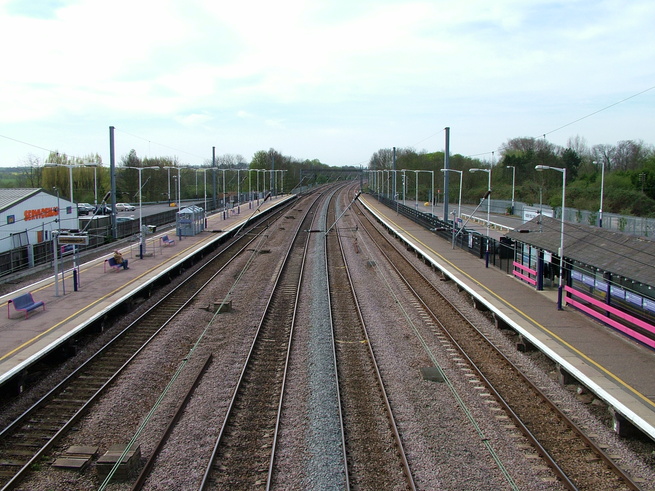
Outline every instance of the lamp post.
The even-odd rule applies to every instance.
[[[196,169],[196,178],[197,176],[197,172],[203,172],[204,190],[204,228],[206,229],[208,226],[207,200],[207,194],[206,171],[210,170],[210,168],[203,168],[199,169]]]
[[[170,198],[171,194],[170,175],[170,171],[171,167],[169,166],[165,168],[167,169],[167,182],[168,183],[167,194],[168,205],[170,206],[171,200]]]
[[[516,169],[515,166],[506,166],[506,168],[511,168],[512,170],[512,191],[511,206],[511,210],[510,214],[512,215],[514,214],[515,200],[515,173]]]
[[[252,209],[252,189],[251,170],[253,169],[248,169],[247,173],[248,181],[248,197],[249,209]]]
[[[488,173],[488,188],[486,197],[487,201],[487,213],[486,236],[485,264],[487,268],[489,263],[489,239],[490,217],[490,205],[491,183],[491,179],[492,173],[491,169],[471,168],[473,169],[469,169],[469,172],[484,172]]]
[[[94,170],[94,206],[97,206],[97,172],[98,164],[93,162],[88,162],[83,165],[86,167],[93,168]]]
[[[226,188],[225,173],[227,169],[220,169],[222,172],[222,177],[223,197],[223,220],[227,219],[226,212],[227,212],[226,193]]]
[[[446,173],[453,172],[458,173],[460,177],[458,206],[457,217],[460,218],[461,216],[461,203],[462,189],[463,175],[463,171],[449,168],[444,168],[440,171]],[[455,236],[455,219],[453,219],[453,228],[452,247],[454,250]]]
[[[602,228],[603,208],[604,183],[604,174],[605,164],[604,160],[600,162],[602,166],[601,175],[601,187],[600,194],[599,215],[599,227]],[[598,162],[593,162],[596,163]]]
[[[140,232],[139,237],[140,237],[139,248],[139,255],[140,259],[143,259],[144,250],[145,246],[145,236],[143,228],[142,217],[142,171],[145,169],[160,169],[160,166],[135,167],[131,166],[125,166],[124,168],[132,169],[136,169],[138,172],[138,181],[139,203],[139,228]]]
[[[54,168],[52,167],[69,167],[69,181],[70,187],[69,194],[70,192],[69,198],[71,202],[75,205],[73,197],[73,180],[72,169],[75,168],[80,167],[79,165],[71,164],[45,163],[44,167]]]
[[[557,306],[558,310],[562,310],[563,285],[564,265],[564,224],[565,202],[566,169],[567,168],[561,168],[542,165],[535,166],[536,171],[541,171],[549,169],[555,170],[562,173],[562,197],[561,220],[560,245],[559,251],[560,261],[558,288],[558,295]]]

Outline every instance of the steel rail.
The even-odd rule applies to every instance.
[[[577,486],[556,460],[527,426],[485,375],[483,371],[467,354],[465,350],[425,302],[406,277],[398,268],[394,260],[390,258],[383,249],[379,248],[380,252],[387,260],[398,276],[452,343],[500,404],[543,459],[565,486],[571,489],[577,489]],[[467,322],[470,328],[475,331],[486,344],[493,348],[494,353],[506,363],[514,373],[521,377],[522,382],[540,398],[576,435],[597,456],[631,489],[637,490],[641,488],[597,445],[565,414],[513,363],[495,345],[488,337],[467,320],[467,316],[456,307],[448,302],[453,310],[457,312],[461,318]],[[382,240],[395,250],[400,260],[412,269],[412,274],[416,274],[437,296],[444,298],[431,283],[398,249],[386,236],[379,234]],[[362,213],[359,218],[366,216]],[[365,226],[366,233],[370,233]]]
[[[359,319],[359,326],[367,347],[371,364],[373,366],[376,382],[383,400],[386,414],[401,462],[403,472],[407,480],[407,483],[412,490],[416,489],[415,483],[394,415],[387,393],[372,344],[369,336],[367,327],[362,312],[345,254],[345,250],[339,229],[335,229],[336,240],[337,244],[340,265],[343,265],[344,272],[347,278],[348,288],[355,306],[356,314]],[[327,251],[327,244],[328,236],[326,236],[326,253]],[[328,259],[326,256],[326,264]]]
[[[271,314],[276,297],[282,289],[285,274],[290,266],[292,255],[298,244],[301,234],[306,234],[304,238],[302,264],[304,264],[309,234],[303,229],[303,225],[308,215],[314,208],[317,197],[312,195],[313,202],[304,212],[300,225],[295,232],[295,236],[284,256],[283,265],[279,270],[274,282],[274,287],[268,299],[264,312],[256,330],[254,338],[242,368],[234,391],[228,407],[226,415],[214,445],[203,476],[199,486],[201,490],[207,489],[210,484],[218,456],[224,441],[228,426],[235,415],[237,402],[246,383],[246,377],[255,362],[256,352],[262,342],[263,334],[266,328],[267,319]],[[292,315],[294,319],[297,305],[297,298],[299,291],[299,283],[296,282],[294,295],[295,299]],[[289,335],[286,348],[285,363],[288,363],[288,354],[292,337]],[[275,415],[277,420],[280,415]],[[269,475],[270,473],[270,462],[269,464]]]
[[[154,313],[159,314],[170,299],[177,295],[183,295],[186,299],[180,307],[175,309],[174,313],[169,313],[166,320],[150,332],[146,333],[147,338],[123,361],[117,361],[111,375],[103,376],[101,384],[83,403],[78,404],[73,413],[57,430],[52,432],[45,443],[40,446],[16,471],[2,486],[2,490],[12,489],[31,471],[34,464],[38,462],[41,458],[99,398],[118,376],[149,344],[171,321],[196,296],[224,269],[225,265],[212,273],[210,279],[205,281],[191,295],[184,290],[204,271],[210,271],[209,266],[221,255],[217,253],[196,272],[188,277],[129,325],[116,335],[95,353],[0,432],[0,443],[5,444],[10,435],[14,432],[38,411],[42,411],[56,396],[62,393],[80,378],[81,374],[88,370],[92,370],[94,365],[102,361],[120,342],[124,342],[131,333],[140,331],[135,328]],[[255,237],[245,237],[240,240],[246,243],[229,259],[230,263],[257,238]],[[238,244],[240,239],[236,239],[234,243]],[[223,250],[228,250],[230,246],[226,246]],[[256,223],[266,222],[266,219]],[[264,227],[260,233],[265,232]]]

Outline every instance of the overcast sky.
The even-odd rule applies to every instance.
[[[24,164],[30,154],[44,160],[49,149],[80,157],[97,152],[109,164],[109,126],[115,126],[117,160],[135,148],[139,157],[176,156],[182,164],[199,165],[211,157],[212,146],[218,155],[239,153],[249,162],[255,152],[272,148],[296,159],[317,159],[328,165],[366,165],[374,152],[392,146],[431,151],[444,150],[444,127],[451,127],[451,152],[489,160],[508,139],[525,136],[546,138],[557,145],[566,145],[568,139],[579,135],[590,145],[633,139],[654,145],[655,83],[655,2],[651,0],[608,1],[484,0],[443,1],[381,0],[152,0],[0,0],[0,166]]]

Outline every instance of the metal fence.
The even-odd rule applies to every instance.
[[[475,231],[464,228],[453,228],[453,222],[441,220],[429,213],[425,213],[383,196],[371,193],[378,201],[391,209],[395,209],[397,213],[409,219],[431,231],[440,237],[451,242],[453,248],[457,247],[466,251],[482,260],[488,261],[488,265],[497,267],[506,273],[511,274],[514,255],[514,245],[512,241],[504,240],[499,241]]]
[[[24,271],[36,266],[45,265],[52,265],[54,254],[52,240],[34,244],[24,245],[0,254],[0,277]],[[79,253],[108,244],[114,241],[109,220],[105,220],[105,223],[99,226],[90,226],[86,229],[89,239],[89,244],[77,246]],[[175,222],[178,209],[174,208],[160,213],[142,217],[143,226],[164,226]],[[139,234],[139,219],[116,223],[117,239],[121,239]],[[69,254],[70,247],[62,246],[61,255]],[[212,205],[208,200],[207,204],[208,210],[213,209]],[[192,203],[203,208],[204,203],[194,203]],[[218,201],[218,208],[222,208],[222,201]]]

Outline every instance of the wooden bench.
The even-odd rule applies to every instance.
[[[175,240],[169,238],[168,235],[164,235],[166,236],[161,237],[161,240],[165,246],[170,246],[175,245]]]
[[[104,265],[104,269],[105,273],[107,270],[107,266],[109,266],[113,271],[117,271],[121,269],[122,265],[118,264],[113,257],[112,258],[106,259],[105,258]]]
[[[25,311],[25,317],[27,320],[28,313],[42,306],[45,311],[45,305],[43,301],[35,301],[31,293],[28,292],[13,299],[8,300],[8,318],[10,318],[10,304],[13,304],[16,311]]]

